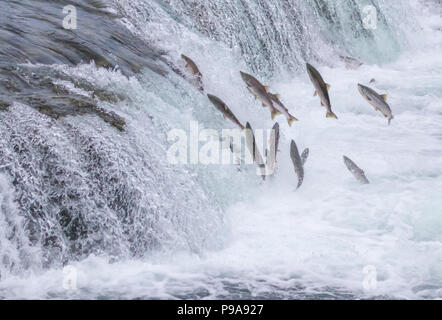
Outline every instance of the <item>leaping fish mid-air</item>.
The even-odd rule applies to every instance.
[[[186,68],[192,76],[190,80],[191,83],[195,86],[202,92],[204,92],[204,89],[202,81],[202,75],[194,61],[188,57],[183,54],[182,53],[181,57],[186,63]]]
[[[291,141],[290,150],[290,156],[293,163],[295,172],[298,178],[298,182],[297,189],[302,185],[304,177],[304,171],[303,162],[300,155],[296,144],[294,140]]]
[[[345,156],[343,156],[344,162],[345,164],[348,169],[358,181],[362,184],[369,184],[369,180],[366,177],[364,171],[355,164],[352,160]]]
[[[345,64],[347,69],[358,69],[364,63],[362,63],[357,59],[352,57],[346,56],[340,56],[341,62],[342,60]]]
[[[298,119],[290,114],[288,110],[285,106],[280,100],[280,96],[279,94],[275,94],[269,93],[269,95],[271,99],[274,103],[275,108],[286,117],[286,118],[289,125],[290,127],[294,121],[298,121]]]
[[[256,140],[253,131],[249,122],[247,122],[246,125],[245,133],[246,141],[246,145],[248,149],[252,156],[254,163],[256,163],[260,169],[260,173],[263,180],[265,180],[266,174],[266,169],[264,161],[258,148],[256,144]]]
[[[266,162],[268,170],[273,173],[275,169],[276,163],[276,158],[278,150],[280,135],[279,124],[275,123],[271,131],[270,137],[269,140],[269,148],[266,152]]]
[[[394,119],[391,108],[390,107],[386,101],[387,100],[387,96],[386,94],[380,95],[372,89],[363,85],[359,84],[358,85],[358,89],[360,93],[375,109],[376,110],[380,111],[388,120],[388,124],[390,124],[392,119]]]
[[[234,123],[239,126],[242,131],[244,127],[236,117],[230,109],[222,100],[215,96],[210,94],[206,94],[211,102],[216,108],[218,110],[222,113],[224,118],[230,120]]]
[[[268,92],[268,87],[263,85],[254,77],[249,74],[240,71],[241,76],[243,80],[246,84],[248,89],[254,96],[257,100],[259,98],[261,101],[263,106],[269,106],[271,114],[271,118],[274,119],[276,115],[280,114],[281,112],[275,108],[274,104]]]
[[[328,91],[330,85],[325,83],[320,73],[311,65],[307,63],[306,65],[308,74],[315,88],[315,96],[319,95],[321,103],[327,110],[326,117],[329,118],[333,118],[338,119],[336,115],[333,112],[331,108],[331,104]]]

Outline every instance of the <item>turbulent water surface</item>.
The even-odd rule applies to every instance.
[[[0,298],[174,299],[178,298],[245,299],[442,298],[442,57],[442,21],[438,1],[312,0],[295,1],[209,0],[112,0],[100,1],[0,0],[0,9],[9,14],[0,16]],[[234,128],[186,78],[182,53],[194,59],[202,73],[205,90],[223,99],[242,123],[249,121],[254,129],[270,129],[274,124],[267,111],[247,91],[238,71],[253,73],[276,93],[299,121],[289,127],[283,116],[276,117],[282,130],[276,173],[262,182],[252,166],[187,164],[175,165],[167,162],[168,134],[173,128],[188,131],[192,123],[210,129]],[[327,119],[305,70],[305,62],[315,65],[330,86],[332,108],[340,120]],[[394,117],[391,124],[361,97],[356,87],[359,82],[387,95]],[[295,138],[299,149],[310,148],[303,186],[296,191],[297,180],[290,158],[290,140]],[[342,155],[352,158],[364,171],[371,183],[361,186],[344,166]],[[77,29],[68,31],[62,27],[65,5],[73,5],[77,10]],[[364,8],[371,5],[377,12],[377,29],[364,28]],[[338,55],[357,56],[364,64],[357,70],[346,69]],[[66,275],[75,270],[76,289],[66,289]],[[366,270],[375,270],[376,286],[367,286]]]

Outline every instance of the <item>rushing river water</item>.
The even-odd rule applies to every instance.
[[[0,16],[0,298],[172,299],[181,298],[242,299],[442,298],[442,57],[442,9],[437,1],[337,0],[278,0],[274,1],[238,0],[112,0],[100,1],[0,0],[0,9],[8,14]],[[249,121],[254,129],[270,129],[277,120],[282,131],[275,175],[264,180],[255,175],[255,166],[186,164],[176,165],[167,162],[168,133],[175,128],[188,133],[193,122],[206,129],[234,128],[184,76],[185,70],[181,53],[193,58],[203,75],[204,90],[223,99],[242,123]],[[282,115],[271,121],[268,111],[249,94],[238,71],[251,72],[281,96],[282,101],[298,119],[290,128]],[[313,63],[331,87],[329,91],[333,108],[340,120],[327,119],[305,70],[305,62]],[[395,117],[391,125],[362,98],[357,89],[358,82],[386,94]],[[310,148],[303,186],[296,191],[297,179],[290,159],[289,144],[293,138],[301,149]],[[353,159],[365,172],[371,184],[360,186],[342,163],[343,154]],[[77,29],[63,29],[64,6],[74,5],[77,15]],[[357,57],[365,64],[351,71],[339,60],[340,55]],[[377,10],[375,29],[364,25],[367,5]],[[76,289],[66,289],[66,277],[74,275]],[[377,279],[367,287],[366,270]]]

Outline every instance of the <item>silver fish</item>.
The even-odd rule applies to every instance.
[[[275,108],[280,112],[285,115],[286,118],[289,125],[290,127],[292,125],[293,121],[298,121],[298,119],[290,114],[288,110],[285,106],[280,100],[280,96],[279,94],[275,94],[269,93],[269,95],[271,99],[274,103]]]
[[[362,63],[358,60],[354,58],[346,56],[340,56],[341,62],[342,60],[345,64],[347,69],[358,69],[364,63]]]
[[[264,181],[266,174],[265,169],[265,165],[262,157],[256,144],[256,140],[253,131],[249,122],[247,122],[246,125],[246,129],[245,133],[246,137],[246,145],[249,151],[252,155],[253,161],[257,164],[260,169],[261,175]]]
[[[358,89],[360,93],[375,109],[376,110],[380,111],[388,120],[388,124],[390,124],[392,119],[394,119],[390,106],[386,103],[387,98],[387,94],[380,95],[377,93],[372,89],[368,87],[358,84]]]
[[[343,156],[344,162],[346,166],[348,169],[358,181],[362,184],[369,184],[369,180],[366,177],[364,171],[357,166],[352,160],[345,156]]]
[[[186,68],[191,74],[193,78],[189,80],[191,81],[191,83],[195,86],[202,92],[204,92],[204,89],[202,81],[202,75],[194,61],[188,57],[183,54],[182,53],[181,57],[186,63]]]
[[[243,131],[244,127],[236,117],[230,109],[222,100],[215,96],[210,94],[206,94],[211,102],[216,108],[218,110],[222,113],[225,119],[229,119],[230,120],[237,125],[242,129]]]
[[[304,170],[302,160],[299,154],[299,152],[296,144],[294,140],[292,140],[291,143],[290,149],[290,153],[291,159],[293,163],[295,172],[297,174],[298,178],[298,182],[297,189],[302,185],[304,177]]]
[[[315,88],[315,96],[319,95],[321,102],[322,106],[326,107],[327,111],[326,116],[328,118],[333,118],[338,119],[331,109],[331,105],[328,90],[330,85],[325,83],[322,77],[318,71],[314,67],[307,63],[307,71],[312,82]]]
[[[269,171],[274,172],[275,168],[277,152],[278,152],[279,141],[280,137],[279,124],[277,123],[273,126],[269,140],[269,150],[266,150],[266,160],[267,166],[269,169]]]
[[[271,114],[272,120],[277,115],[281,113],[275,107],[268,93],[268,87],[263,85],[255,78],[249,74],[240,71],[241,76],[243,80],[246,84],[248,89],[255,97],[260,99],[264,107],[269,106]]]

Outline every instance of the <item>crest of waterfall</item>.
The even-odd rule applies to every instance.
[[[327,64],[335,64],[339,54],[354,56],[368,62],[380,63],[394,59],[407,42],[405,35],[413,18],[409,15],[400,16],[408,11],[407,3],[401,1],[365,0],[361,1],[349,0],[338,1],[330,0],[277,0],[273,1],[257,0],[170,0],[150,1],[138,0],[134,1],[118,0],[115,1],[137,34],[146,37],[160,46],[164,46],[168,49],[177,49],[171,43],[181,44],[189,39],[189,35],[181,36],[190,30],[200,33],[216,42],[223,43],[244,59],[251,70],[257,74],[270,76],[296,71],[303,67],[306,61],[317,61]],[[371,29],[363,23],[372,8],[376,11],[376,29]],[[200,51],[205,49],[199,46]],[[364,11],[367,6],[369,11]]]

